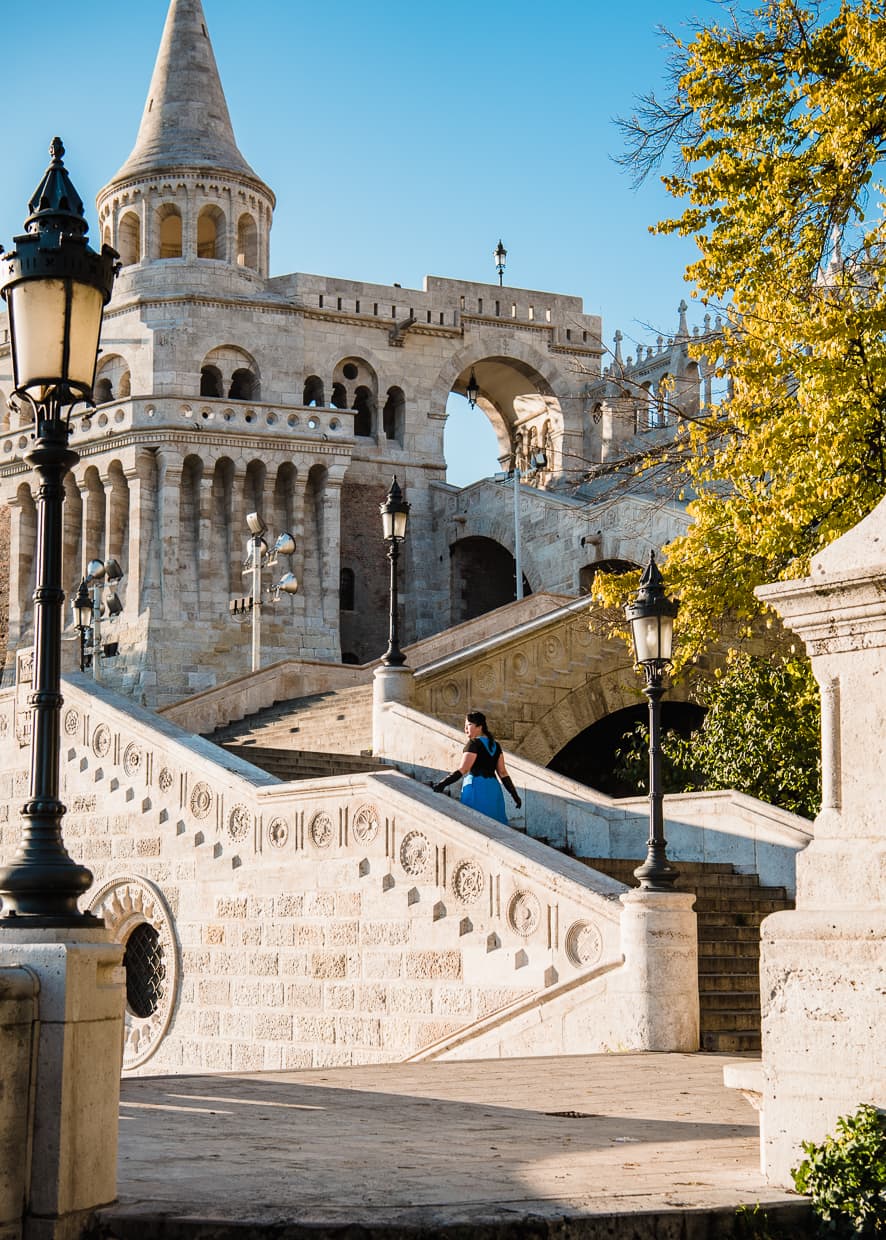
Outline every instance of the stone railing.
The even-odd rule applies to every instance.
[[[284,783],[77,674],[65,678],[62,729],[64,832],[69,852],[92,869],[97,883],[86,899],[122,943],[145,922],[154,945],[155,999],[141,1013],[127,1013],[124,1064],[131,1071],[255,1070],[403,1059],[448,1039],[462,1048],[495,1011],[500,1053],[572,1053],[620,1048],[693,1049],[694,918],[690,911],[633,906],[622,885],[393,771]],[[18,839],[17,810],[27,786],[28,749],[19,743],[14,694],[0,694],[0,855],[7,860]],[[675,959],[679,998],[650,1018],[647,1003],[671,994]],[[659,989],[645,985],[646,969],[658,951]],[[663,936],[660,923],[677,917],[677,929]],[[527,1004],[534,1014],[531,1034],[524,1021]]]

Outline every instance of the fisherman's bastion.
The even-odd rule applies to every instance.
[[[418,290],[308,274],[270,275],[274,194],[238,150],[200,0],[172,0],[133,152],[97,196],[98,232],[122,262],[103,326],[94,408],[76,413],[70,442],[80,458],[65,483],[63,584],[70,602],[93,559],[123,570],[92,670],[79,671],[80,642],[66,603],[61,755],[65,845],[96,877],[85,899],[125,951],[125,1074],[232,1071],[636,1050],[757,1052],[736,1081],[761,1106],[768,1175],[782,1183],[799,1139],[827,1125],[848,1091],[883,1098],[882,1068],[869,1065],[866,1039],[880,1018],[865,986],[881,966],[867,957],[846,981],[854,930],[819,950],[815,928],[820,909],[868,908],[879,927],[883,897],[850,848],[852,834],[883,837],[864,808],[869,776],[850,773],[865,732],[845,729],[847,694],[860,674],[834,668],[882,644],[886,621],[865,601],[869,637],[856,648],[853,625],[813,619],[815,590],[767,589],[825,669],[825,827],[731,792],[666,797],[667,846],[686,880],[666,894],[637,890],[630,874],[645,854],[647,800],[612,798],[558,759],[610,717],[643,717],[640,682],[623,647],[589,628],[587,590],[596,570],[640,566],[686,526],[685,508],[674,497],[629,485],[618,464],[674,431],[675,409],[697,416],[711,400],[711,379],[691,356],[691,344],[717,324],[689,325],[681,302],[672,334],[625,358],[575,296],[431,276]],[[8,635],[0,714],[0,860],[14,853],[28,777],[36,508],[27,409],[13,398],[0,438],[0,497],[10,510]],[[487,711],[524,804],[505,828],[429,788],[457,763],[465,710]],[[447,483],[443,438],[450,393],[468,394],[495,429],[502,475],[460,489]],[[378,509],[395,476],[411,508],[398,576],[404,667],[380,664],[388,635],[388,568]],[[264,574],[260,669],[252,670],[245,558],[250,513],[262,516],[269,541],[291,532],[296,550]],[[796,959],[842,1019],[815,1025],[813,1050],[798,1058]],[[884,569],[858,536],[850,546],[854,582]],[[6,320],[0,323],[0,390],[6,402],[13,385]],[[763,956],[766,1000],[760,1010],[760,922],[783,927]],[[109,987],[119,975],[119,950],[108,943],[96,968]],[[114,1060],[114,1033],[97,1022],[90,1054]],[[272,577],[296,576],[299,590],[270,601]],[[815,573],[841,581],[842,560],[828,551]],[[790,918],[805,918],[802,946],[791,945]],[[838,1048],[850,1086],[829,1071]],[[516,528],[520,527],[522,584],[515,581]],[[0,971],[16,952],[0,937]],[[844,816],[851,801],[866,825]]]

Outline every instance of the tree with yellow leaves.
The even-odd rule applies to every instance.
[[[722,23],[698,27],[688,41],[672,38],[671,97],[663,102],[648,96],[633,119],[622,123],[629,139],[625,161],[641,179],[672,153],[677,163],[663,179],[670,192],[685,204],[681,216],[658,223],[656,231],[695,237],[700,255],[686,273],[701,298],[725,318],[722,339],[699,346],[730,380],[729,397],[678,432],[678,448],[692,521],[687,533],[666,548],[666,585],[681,598],[682,657],[697,653],[724,619],[747,623],[759,614],[755,585],[806,574],[810,556],[862,519],[886,492],[886,235],[880,178],[886,145],[886,25],[883,0],[856,0],[801,6],[791,0],[770,0],[750,15],[726,8]],[[603,599],[612,603],[624,596],[624,581],[601,581]]]

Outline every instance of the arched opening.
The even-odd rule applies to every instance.
[[[382,426],[385,437],[389,440],[395,440],[402,445],[405,425],[405,395],[400,387],[395,386],[388,389],[387,396],[382,415]]]
[[[505,547],[492,539],[479,536],[469,536],[456,542],[450,547],[451,565],[451,623],[456,624],[471,619],[514,601],[516,596],[515,583],[515,559]],[[523,579],[524,596],[533,593],[524,574]]]
[[[583,566],[579,572],[579,594],[590,594],[595,577],[600,573],[619,575],[627,572],[640,570],[640,566],[629,561],[617,559],[608,559],[599,561]]]
[[[68,596],[65,622],[71,622],[70,600],[75,596],[82,573],[82,503],[80,491],[72,473],[65,475],[64,488],[62,571],[62,586]]]
[[[126,266],[138,263],[141,257],[141,223],[138,214],[133,211],[127,211],[121,217],[118,227],[118,242],[117,247],[122,265]]]
[[[237,264],[253,270],[258,270],[258,233],[254,218],[249,214],[242,214],[238,220],[237,235]]]
[[[354,436],[372,437],[374,433],[375,411],[375,402],[371,391],[365,386],[358,386],[355,392],[353,408],[355,413],[354,424]]]
[[[340,610],[351,612],[355,611],[355,573],[350,567],[342,567],[340,571],[339,602]]]
[[[97,404],[105,403],[117,399],[121,399],[130,396],[130,374],[128,366],[125,360],[121,355],[109,354],[101,357],[97,370],[96,381],[94,389],[94,396]]]
[[[200,390],[200,395],[211,398],[222,398],[224,394],[223,381],[222,375],[218,367],[211,365],[201,367]]]
[[[203,461],[195,455],[189,455],[184,459],[181,476],[178,545],[178,572],[177,577],[179,606],[181,617],[196,621],[199,616],[199,593],[200,495],[203,470]]]
[[[233,372],[228,398],[232,400],[251,401],[260,400],[260,385],[257,377],[249,368],[239,368]]]
[[[303,391],[303,405],[310,406],[323,407],[325,403],[324,385],[322,379],[315,375],[311,375],[305,381]]]
[[[217,595],[220,605],[224,604],[230,594],[243,594],[241,539],[241,531],[233,529],[235,465],[229,457],[223,457],[215,462],[211,491],[211,532],[216,554],[213,561],[219,564],[219,587]]]
[[[96,404],[100,404],[108,402],[113,399],[113,395],[112,384],[110,378],[104,376],[97,379],[95,387],[95,398]]]
[[[700,411],[701,401],[701,378],[698,364],[694,361],[689,361],[686,366],[679,383],[678,405],[680,413],[689,418],[697,417]]]
[[[221,210],[212,204],[203,208],[199,214],[197,224],[197,257],[204,259],[224,259],[224,216]]]
[[[548,768],[613,797],[634,796],[638,790],[617,771],[618,764],[617,751],[624,746],[624,739],[637,724],[648,722],[648,706],[643,701],[606,716],[583,730],[558,752],[548,764]],[[686,738],[702,723],[706,711],[696,704],[666,699],[662,703],[662,729],[675,731]],[[643,841],[638,841],[639,850]]]
[[[159,259],[166,259],[181,258],[183,253],[182,244],[182,221],[180,213],[177,207],[171,204],[163,204],[158,213],[158,225]]]
[[[331,406],[336,409],[343,410],[347,408],[347,395],[345,387],[342,383],[334,383],[332,389]]]

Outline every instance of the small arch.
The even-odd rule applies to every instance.
[[[201,368],[200,395],[211,398],[222,398],[224,394],[222,375],[218,367],[211,365],[206,365]]]
[[[214,259],[224,259],[225,218],[223,213],[216,205],[207,205],[200,211],[197,222],[197,258]]]
[[[123,399],[129,397],[131,388],[129,367],[122,355],[110,354],[102,357],[98,365],[94,390],[94,398],[97,404],[106,403],[115,399]]]
[[[354,426],[354,436],[372,437],[374,433],[374,428],[376,408],[373,395],[368,387],[362,385],[356,388],[353,407],[355,413]]]
[[[238,219],[237,234],[237,264],[250,269],[258,270],[258,233],[255,221],[251,214],[245,213]]]
[[[158,211],[158,225],[159,259],[168,259],[181,258],[183,254],[182,241],[182,219],[178,207],[172,204],[163,204]]]
[[[117,247],[122,265],[126,266],[138,263],[141,258],[141,221],[136,211],[128,210],[122,216],[119,222],[117,236]]]
[[[346,389],[342,383],[333,383],[331,403],[333,408],[343,410],[347,408],[347,394]]]
[[[382,424],[385,437],[390,440],[395,440],[402,444],[405,424],[405,395],[400,387],[395,386],[388,389],[387,396],[382,415]]]
[[[634,571],[639,571],[640,566],[630,561],[619,559],[605,559],[583,566],[579,571],[579,594],[589,594],[592,589],[594,579],[600,573],[619,575]]]
[[[113,399],[113,392],[110,378],[106,377],[102,377],[96,380],[95,391],[95,400],[97,404],[107,403]]]
[[[251,369],[243,367],[234,371],[228,395],[230,400],[254,401],[260,399],[260,384],[258,378]]]
[[[323,407],[325,403],[324,385],[322,379],[315,375],[311,375],[306,379],[304,384],[302,405],[307,406]]]

